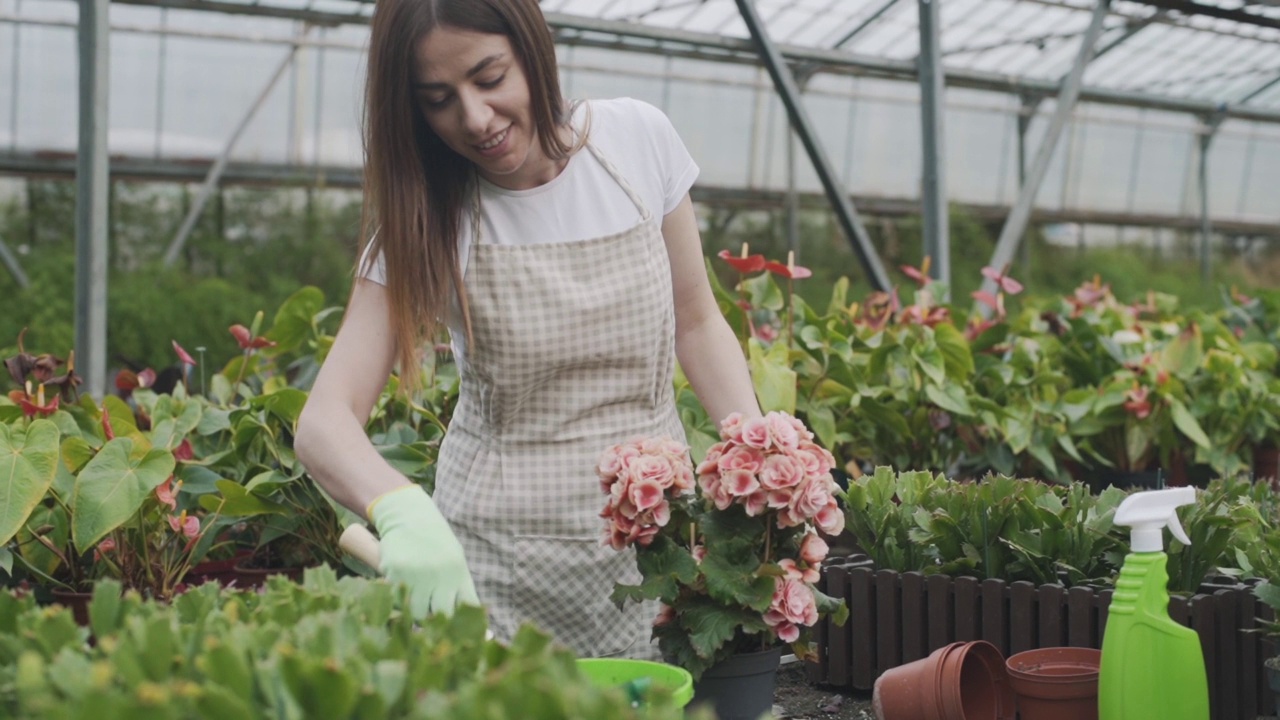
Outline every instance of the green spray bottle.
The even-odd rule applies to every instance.
[[[1116,584],[1105,629],[1099,679],[1099,720],[1209,720],[1209,705],[1207,675],[1198,634],[1172,620],[1168,614],[1168,580],[1162,530],[1167,526],[1175,538],[1187,545],[1191,544],[1177,517],[1176,507],[1196,502],[1196,489],[1186,487],[1135,493],[1122,502],[1115,515],[1115,524],[1131,527],[1131,553],[1126,558]]]

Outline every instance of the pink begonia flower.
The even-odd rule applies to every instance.
[[[816,533],[811,532],[804,537],[802,541],[799,553],[802,560],[811,566],[817,566],[824,561],[829,551],[829,545]]]
[[[760,449],[738,445],[728,449],[718,460],[718,467],[723,477],[726,472],[742,470],[754,475],[762,469],[764,461],[764,456]]]
[[[726,417],[721,423],[719,428],[720,432],[720,436],[723,440],[733,442],[741,442],[741,435],[745,421],[744,416],[740,413],[735,412]]]
[[[768,430],[774,445],[782,450],[791,451],[798,449],[801,436],[787,414],[776,412],[770,412],[765,418]]]
[[[832,536],[837,535],[844,530],[845,524],[845,519],[842,512],[840,511],[834,498],[814,517],[814,519],[818,527],[822,532]]]
[[[167,506],[172,510],[176,510],[176,499],[178,488],[174,486],[174,479],[171,474],[161,485],[156,487],[155,492],[159,502]]]
[[[718,462],[726,447],[726,443],[720,442],[711,446],[708,450],[703,460],[699,464],[696,469],[697,474],[701,475],[709,473],[714,473],[718,472]]]
[[[643,512],[654,508],[663,501],[663,487],[658,481],[645,479],[631,483],[628,497],[637,510]]]
[[[652,623],[654,627],[659,627],[664,626],[674,621],[676,617],[674,608],[665,604],[660,604],[659,612],[655,617]]]
[[[669,438],[664,438],[660,444],[660,450],[661,454],[674,464],[677,463],[683,463],[687,458],[689,447],[685,444]]]
[[[783,489],[768,490],[767,495],[767,501],[768,507],[775,509],[790,508],[793,498],[794,492],[792,488],[781,488]]]
[[[738,498],[749,496],[760,489],[760,484],[754,474],[746,470],[732,470],[721,473],[721,484],[731,496]]]
[[[670,461],[662,456],[645,455],[635,460],[630,468],[636,479],[641,482],[650,482],[656,485],[660,491],[670,487],[674,482],[675,474]]]
[[[800,630],[798,626],[789,622],[784,621],[779,623],[773,628],[779,639],[787,643],[793,643],[799,639],[800,634]]]
[[[755,417],[748,420],[743,424],[741,441],[744,445],[762,450],[770,448],[771,440],[767,421],[762,417]]]
[[[675,466],[675,475],[672,487],[679,493],[683,493],[692,490],[694,486],[694,475],[691,466],[685,462],[681,462]]]
[[[779,565],[785,573],[785,579],[795,580],[799,580],[806,583],[816,583],[820,578],[820,573],[815,569],[810,567],[802,568],[791,558],[786,558],[779,561]]]
[[[622,462],[619,445],[614,445],[607,448],[602,452],[597,464],[597,473],[601,478],[603,487],[607,490],[609,485],[616,480],[622,466]]]
[[[817,622],[818,618],[816,599],[810,587],[800,580],[777,578],[778,587],[775,593],[772,608],[776,609],[783,615],[786,620],[800,625],[811,626]]]
[[[769,490],[778,490],[786,488],[793,488],[801,484],[805,479],[807,472],[805,465],[799,459],[788,454],[768,455],[764,460],[759,476],[760,485]]]
[[[192,516],[188,516],[185,510],[179,515],[172,515],[167,518],[172,530],[176,533],[180,533],[189,539],[193,539],[199,534],[200,528],[200,523],[199,518]]]
[[[831,493],[822,478],[808,478],[803,485],[795,489],[792,506],[794,513],[798,516],[805,519],[813,518],[825,506],[832,497]]]
[[[758,516],[764,513],[767,507],[767,503],[768,497],[765,491],[760,491],[747,496],[743,502],[743,505],[747,515],[753,517]]]
[[[806,472],[811,475],[819,475],[828,474],[835,466],[835,459],[828,450],[810,441],[806,440],[801,442],[797,456],[806,467]]]

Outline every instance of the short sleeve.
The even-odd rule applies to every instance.
[[[373,248],[373,244],[371,240],[366,246],[362,254],[357,267],[357,276],[384,286],[387,284],[384,257],[380,252],[370,263],[370,254]]]
[[[693,185],[700,171],[669,118],[660,109],[641,101],[635,101],[640,115],[648,127],[660,169],[664,199],[663,206],[663,215],[668,214],[676,208]]]

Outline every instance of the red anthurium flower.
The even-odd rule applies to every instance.
[[[119,390],[128,392],[138,388],[147,388],[154,384],[156,377],[155,370],[148,368],[139,373],[135,373],[131,370],[125,369],[120,370],[117,375],[115,381],[116,386]]]
[[[741,256],[735,256],[727,250],[722,250],[718,255],[737,271],[744,274],[758,272],[765,269],[766,262],[764,257],[760,254],[748,255],[747,252],[748,246],[744,242]]]
[[[966,329],[966,339],[972,342],[982,335],[985,331],[995,326],[998,321],[987,319],[979,319],[975,317],[968,325]]]
[[[812,271],[805,267],[796,265],[794,259],[794,251],[789,251],[786,265],[772,260],[765,263],[765,269],[788,279],[804,279],[812,276]]]
[[[94,550],[94,558],[95,562],[100,561],[104,555],[115,550],[116,548],[116,541],[112,538],[108,537],[99,543]]]
[[[1139,419],[1145,419],[1151,414],[1152,408],[1150,401],[1148,400],[1149,392],[1148,388],[1139,386],[1131,390],[1127,394],[1128,399],[1124,404],[1125,410]]]
[[[981,268],[981,272],[983,276],[996,283],[999,289],[1011,295],[1015,295],[1019,293],[1024,289],[1022,284],[1005,274],[1009,268],[1006,264],[1005,270],[999,270],[989,266]]]
[[[109,441],[115,438],[114,432],[110,424],[109,411],[104,403],[102,410],[101,423],[103,428],[105,439]]]
[[[277,344],[273,341],[268,340],[262,337],[253,337],[249,329],[240,324],[230,326],[229,331],[235,338],[240,346],[242,350],[259,349],[265,347],[271,347]]]
[[[778,333],[776,329],[771,325],[766,323],[752,328],[753,337],[766,343],[771,343],[777,339]]]
[[[21,390],[11,391],[7,397],[21,408],[25,417],[30,418],[35,416],[48,417],[58,410],[60,397],[55,394],[50,402],[46,404],[45,399],[44,384],[39,385],[33,396],[30,381],[27,381],[25,392]]]
[[[176,460],[181,461],[190,461],[194,459],[194,454],[193,449],[188,439],[184,438],[177,448],[174,449],[173,453]]]
[[[768,261],[765,265],[765,269],[778,275],[791,279],[804,279],[812,276],[812,271],[805,267],[796,265],[790,266],[774,261]]]
[[[185,364],[195,366],[197,363],[184,348],[177,343],[176,340],[172,340],[172,346],[180,361]]]

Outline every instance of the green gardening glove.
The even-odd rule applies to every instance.
[[[479,604],[473,581],[465,561],[462,547],[431,498],[419,485],[409,485],[379,496],[368,506],[368,514],[380,536],[380,571],[390,582],[406,584],[409,588],[410,608],[414,617],[420,619],[434,612],[451,613],[457,604]]]

